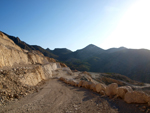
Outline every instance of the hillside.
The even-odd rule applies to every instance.
[[[57,58],[59,56],[55,55],[49,51],[46,50],[39,46],[35,45],[30,45],[22,41],[17,37],[12,36],[7,34],[3,32],[1,33],[3,33],[9,38],[14,41],[15,44],[19,46],[23,49],[25,49],[29,51],[36,50],[40,51],[42,53],[46,56],[54,58]]]
[[[144,111],[148,113],[150,110],[150,95],[149,87],[150,89],[150,84],[142,83],[132,80],[125,76],[120,74],[110,73],[97,73],[82,71],[72,70],[64,64],[53,59],[43,55],[40,51],[42,48],[38,46],[26,46],[34,48],[34,50],[26,50],[21,48],[17,45],[9,38],[4,34],[0,31],[0,113],[18,113],[22,112],[27,113],[41,113],[45,112],[54,113],[64,113],[68,112],[79,113],[85,112],[86,113],[95,113],[99,112],[108,113],[119,113],[117,112],[126,113],[134,113],[132,112],[140,113]],[[55,54],[65,55],[75,53],[67,49],[63,48],[64,49],[56,49],[52,51],[52,55],[55,51]],[[97,54],[97,52],[93,53],[93,55],[103,55],[105,51],[100,49],[93,45],[90,45],[83,49],[84,50],[90,49],[94,52],[93,48],[97,48],[96,51],[102,51],[101,53]],[[27,44],[23,43],[17,38],[19,44]],[[87,65],[86,62],[81,62],[85,65]],[[79,52],[82,56],[82,50]]]
[[[50,48],[44,49],[42,47],[35,45],[30,45],[23,42],[17,37],[10,36],[6,34],[10,39],[11,39],[19,46],[23,49],[29,50],[29,51],[33,50],[37,50],[44,54],[46,56],[57,59],[59,61],[66,63],[70,68],[74,70],[75,69],[82,71],[101,72],[119,73],[135,80],[143,82],[147,82],[150,83],[150,69],[149,71],[150,65],[150,50],[142,49],[128,49],[123,47],[117,48],[111,48],[107,50],[104,50],[92,44],[89,45],[82,49],[72,52],[71,50],[64,48],[57,48],[53,50],[48,49]]]

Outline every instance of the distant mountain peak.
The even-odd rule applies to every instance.
[[[64,48],[56,48],[53,50],[68,50],[70,49]]]
[[[112,48],[105,50],[108,51],[110,53],[116,52],[119,51],[126,50],[127,48],[122,46],[118,48]]]
[[[52,52],[55,54],[59,55],[59,56],[63,54],[67,54],[72,53],[72,51],[66,48],[55,48]]]
[[[122,46],[117,49],[128,49],[126,47]]]
[[[48,48],[45,50],[50,51],[52,51]]]
[[[90,44],[85,47],[97,47],[97,46],[93,44]]]
[[[79,59],[81,58],[82,59],[86,59],[92,57],[96,55],[97,57],[97,55],[102,53],[105,51],[99,47],[98,47],[93,44],[90,44],[82,49],[78,50],[74,52]]]
[[[96,46],[94,44],[90,44],[87,46]]]
[[[82,49],[101,49],[101,50],[103,49],[93,44],[89,44],[89,45]]]

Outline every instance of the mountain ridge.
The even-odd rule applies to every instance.
[[[19,46],[24,49],[26,49],[30,51],[35,50],[37,50],[44,54],[46,56],[57,59],[57,60],[67,64],[71,69],[76,69],[82,71],[101,72],[119,73],[128,77],[135,80],[143,82],[149,82],[150,84],[150,69],[149,71],[150,65],[150,50],[144,49],[129,49],[124,47],[116,48],[112,48],[105,50],[92,44],[89,45],[82,49],[77,50],[74,52],[66,48],[57,48],[53,50],[48,49],[50,48],[45,49],[39,46],[35,45],[30,45],[22,41],[17,37],[15,37],[8,35],[5,33],[3,34],[5,34]]]

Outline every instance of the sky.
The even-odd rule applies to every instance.
[[[73,51],[83,48],[89,44],[93,44],[101,48],[106,49],[123,46],[128,48],[139,49],[141,48],[150,49],[150,43],[149,45],[150,35],[150,0],[0,0],[0,30],[10,35],[18,37],[23,41],[31,45],[38,45],[44,48],[48,48],[52,50],[55,48],[67,48]]]

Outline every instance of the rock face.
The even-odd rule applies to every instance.
[[[42,64],[44,63],[48,63],[48,61],[46,57],[45,57],[41,54],[37,54],[37,52],[30,52],[23,50],[18,46],[11,40],[5,35],[2,33],[0,33],[1,34],[0,37],[0,67],[9,66],[13,66],[17,64],[34,64],[38,63]]]
[[[0,33],[0,68],[2,69],[5,67],[13,68],[22,67],[27,67],[27,69],[28,71],[23,74],[21,78],[19,78],[20,82],[27,85],[34,86],[40,82],[41,81],[49,78],[52,77],[52,71],[57,69],[61,67],[59,63],[57,63],[54,59],[46,57],[41,53],[38,51],[34,51],[30,52],[22,49],[18,46],[11,40],[5,35],[1,32]]]
[[[52,77],[52,70],[53,70],[57,69],[56,64],[57,63],[53,63],[53,65],[51,64],[47,64],[42,66],[38,66],[34,68],[33,67],[33,72],[28,73],[24,74],[23,78],[20,79],[20,80],[23,84],[27,84],[28,85],[33,86],[37,85],[40,81],[45,80]]]
[[[55,70],[62,67],[55,59],[47,57],[44,56],[41,52],[37,51],[29,51],[22,49],[18,46],[10,39],[4,34],[1,31],[0,34],[0,105],[3,104],[7,103],[9,101],[17,99],[26,95],[29,93],[37,92],[38,90],[38,85],[44,82],[44,80],[51,78],[53,76],[52,73]],[[70,69],[67,67],[65,67],[66,71],[71,74],[72,74]]]

